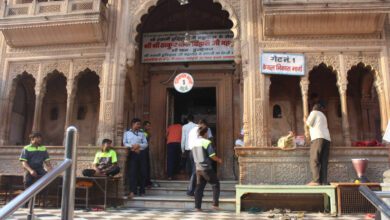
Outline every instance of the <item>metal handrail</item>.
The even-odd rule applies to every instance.
[[[390,218],[390,207],[374,192],[366,186],[364,185],[360,185],[359,188],[360,193],[376,207],[380,212],[384,214],[388,217]],[[384,193],[379,193],[379,195],[386,196],[384,195],[389,196]]]
[[[76,158],[77,144],[78,137],[77,136],[77,129],[72,126],[67,129],[66,133],[65,156],[64,161],[60,163],[60,165],[56,167],[41,178],[23,192],[2,208],[0,210],[0,220],[5,219],[11,215],[22,206],[29,201],[29,212],[28,219],[33,219],[33,210],[34,206],[35,196],[65,171],[63,182],[62,211],[62,220],[73,220],[74,205],[75,183],[76,164],[77,162]]]

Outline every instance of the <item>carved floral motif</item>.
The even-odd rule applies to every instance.
[[[12,80],[18,75],[24,73],[22,72],[26,72],[34,77],[35,79],[38,78],[39,68],[40,63],[28,63],[25,62],[21,63],[11,63],[10,66],[9,75],[9,79]]]

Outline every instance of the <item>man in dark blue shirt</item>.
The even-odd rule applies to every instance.
[[[42,136],[39,132],[35,132],[30,135],[31,144],[24,147],[19,159],[22,163],[23,167],[26,171],[24,175],[24,185],[26,189],[30,186],[41,177],[46,174],[46,172],[52,169],[50,162],[49,154],[48,153],[46,147],[42,146]],[[44,165],[47,167],[45,171]]]

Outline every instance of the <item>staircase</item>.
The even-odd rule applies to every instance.
[[[176,181],[160,180],[156,180],[152,182],[158,183],[161,187],[154,187],[150,189],[147,189],[145,197],[135,197],[131,200],[125,201],[125,207],[134,208],[158,208],[181,209],[194,209],[194,197],[190,197],[186,195],[186,191],[188,183],[188,181]],[[238,183],[235,181],[221,181],[220,206],[219,204],[221,210],[235,210],[235,185]],[[211,209],[212,205],[212,192],[211,185],[207,183],[205,190],[202,205],[202,209]]]

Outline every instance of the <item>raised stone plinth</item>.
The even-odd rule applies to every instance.
[[[280,150],[279,148],[267,147],[237,147],[235,150],[239,163],[240,175],[239,180],[241,184],[304,184],[310,181],[311,177],[309,162],[309,152],[310,148],[304,147],[298,148],[294,150]],[[351,161],[352,158],[369,158],[368,167],[366,173],[369,180],[373,182],[382,182],[383,174],[389,167],[388,147],[331,147],[328,168],[328,182],[351,182],[357,177]]]
[[[22,165],[19,161],[19,156],[24,146],[2,146],[0,149],[0,160],[2,161],[0,164],[0,175],[3,174],[11,175],[22,176],[24,172]],[[93,146],[79,146],[77,150],[77,176],[82,176],[82,170],[89,168],[93,168],[93,162],[95,154],[99,147]],[[47,146],[48,151],[51,159],[51,163],[53,167],[57,166],[61,162],[64,160],[65,147],[61,146]],[[122,192],[124,189],[123,184],[125,173],[126,149],[122,147],[114,147],[117,153],[118,159],[118,164],[121,169],[120,175],[122,176],[121,180],[119,184],[119,192]]]

